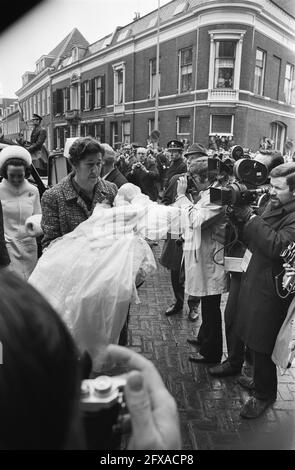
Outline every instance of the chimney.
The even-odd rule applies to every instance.
[[[140,17],[140,12],[134,12],[134,16],[135,15],[133,19],[133,21],[137,21]]]

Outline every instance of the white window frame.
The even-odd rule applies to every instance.
[[[191,134],[191,132],[184,133],[180,132],[180,122],[181,118],[189,118],[190,122],[191,120],[191,116],[189,115],[179,115],[181,116],[177,116],[176,121],[176,129],[177,135],[182,136],[190,136]]]
[[[294,92],[295,84],[295,66],[288,62],[286,64],[284,82],[284,98],[286,103],[289,104],[295,104],[295,96]],[[290,78],[287,78],[287,66],[290,66]]]
[[[130,144],[131,142],[131,122],[129,121],[122,121],[121,133],[122,137],[121,141],[124,143],[126,143]],[[125,134],[125,125],[128,124],[129,124],[129,134]],[[125,140],[125,136],[129,136],[129,139]]]
[[[119,111],[124,110],[125,106],[125,75],[126,77],[125,68],[125,62],[120,62],[122,63],[115,64],[113,65],[114,79],[114,106],[115,108],[121,110]],[[119,72],[123,72],[123,85],[122,96],[122,100],[119,104],[119,91],[118,87],[119,83],[118,80],[118,76]]]
[[[182,66],[181,63],[182,54],[187,50],[190,49],[192,50],[192,59],[191,68],[192,80],[193,78],[193,47],[191,46],[192,47],[187,47],[180,50],[179,49],[178,56],[178,94],[181,94],[190,92],[193,87],[193,82],[191,88],[188,90],[182,91],[182,76],[183,78],[182,72],[182,68],[184,67],[188,67],[188,65]]]
[[[46,96],[47,100],[47,114],[51,114],[51,95],[50,86],[48,86],[47,89],[47,98]]]
[[[149,95],[150,98],[154,98],[156,94],[157,80],[157,73],[153,74],[153,61],[156,61],[156,58],[154,58],[149,60],[149,82],[150,86]],[[159,71],[159,92],[160,94],[161,80],[161,74]]]
[[[231,131],[230,133],[220,132],[213,132],[212,129],[213,116],[217,116],[219,114],[210,114],[209,134],[209,136],[213,136],[217,135],[221,137],[224,136],[231,137],[233,136],[234,124],[234,115],[222,114],[222,116],[231,116]]]
[[[95,76],[94,89],[94,94],[95,92],[94,101],[94,107],[95,109],[99,109],[103,106],[101,104],[102,86],[102,77],[100,76],[96,77]]]
[[[271,139],[273,140],[274,144],[274,150],[277,150],[283,153],[284,149],[284,146],[286,138],[286,133],[287,129],[285,124],[277,121],[275,121],[270,124],[270,131]],[[278,139],[279,127],[281,130],[281,139],[280,146],[278,146]],[[275,136],[273,136],[272,131],[272,127],[276,126],[275,132]]]
[[[84,83],[84,110],[90,110],[90,80],[86,80]]]
[[[42,98],[41,96],[42,104],[42,110],[44,115],[48,114],[47,113],[46,104],[46,96],[45,89],[43,89],[42,92]]]
[[[207,33],[210,35],[210,52],[209,67],[209,71],[208,90],[219,90],[218,88],[214,88],[215,61],[216,51],[216,43],[220,41],[235,41],[236,43],[235,59],[234,72],[234,77],[232,90],[239,90],[240,86],[241,61],[243,40],[246,31],[242,30],[225,30],[211,30]]]
[[[255,57],[255,66],[254,79],[253,90],[254,94],[261,96],[265,95],[264,94],[265,77],[266,65],[266,51],[258,47],[256,48]],[[257,53],[259,51],[263,53],[263,61],[262,72],[260,88],[257,91],[255,88],[256,80],[255,82],[256,73],[255,75],[256,69],[256,67]]]

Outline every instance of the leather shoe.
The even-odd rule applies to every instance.
[[[197,320],[199,317],[198,307],[197,306],[193,306],[195,307],[190,308],[188,315],[188,319],[191,321],[197,321]]]
[[[242,375],[238,378],[237,382],[239,385],[248,390],[252,391],[255,389],[255,385],[254,381],[252,377],[244,376],[246,375]]]
[[[242,369],[237,369],[233,368],[229,361],[226,361],[214,367],[208,369],[211,376],[218,377],[225,377],[240,374],[241,370]]]
[[[261,400],[255,397],[250,397],[247,401],[242,408],[240,412],[240,416],[244,418],[250,419],[254,419],[260,416],[275,400],[275,398],[270,398],[266,400]]]
[[[183,306],[176,303],[172,303],[174,304],[170,305],[165,312],[165,315],[168,316],[169,316],[180,313],[182,312]]]
[[[219,360],[212,360],[209,358],[203,356],[199,353],[194,354],[196,355],[190,355],[189,357],[189,361],[197,363],[212,364],[220,362]]]

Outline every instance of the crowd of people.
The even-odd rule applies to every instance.
[[[276,400],[278,384],[276,366],[272,357],[277,337],[286,317],[292,298],[280,295],[277,287],[284,271],[281,253],[295,238],[295,194],[293,183],[295,164],[275,155],[274,163],[269,169],[269,197],[263,207],[255,207],[251,204],[235,204],[230,208],[210,200],[211,188],[224,188],[234,180],[235,159],[229,156],[224,166],[220,155],[210,155],[202,144],[194,143],[185,150],[182,142],[174,139],[168,142],[165,149],[155,146],[123,145],[118,150],[91,137],[76,138],[70,148],[68,157],[73,171],[60,182],[44,192],[41,201],[36,186],[28,181],[35,146],[27,149],[18,145],[8,145],[0,153],[0,171],[2,178],[0,185],[0,262],[2,269],[0,288],[0,339],[3,346],[5,362],[0,368],[0,398],[1,415],[0,448],[69,448],[86,446],[78,420],[79,386],[91,371],[91,361],[87,349],[80,349],[59,315],[28,281],[38,263],[36,235],[42,233],[42,249],[49,257],[55,244],[69,233],[76,237],[76,229],[92,217],[98,206],[110,210],[117,207],[118,196],[124,195],[122,204],[141,213],[140,204],[150,208],[160,207],[167,215],[169,222],[160,261],[171,273],[171,283],[176,300],[165,311],[166,317],[182,313],[186,294],[188,305],[188,321],[195,322],[201,315],[202,321],[197,337],[187,339],[197,350],[189,358],[190,362],[208,365],[211,376],[222,377],[239,374],[239,384],[251,393],[240,412],[242,418],[256,419]],[[106,348],[106,356],[116,361],[122,361],[130,369],[125,390],[132,426],[129,449],[180,449],[181,443],[176,405],[152,363],[128,349],[113,345]],[[241,263],[238,270],[226,270],[224,266],[224,248],[228,245],[229,228],[235,227],[234,236],[235,256],[240,257]],[[222,363],[223,340],[222,333],[221,295],[229,292],[225,313],[225,324],[228,358]],[[38,216],[40,230],[29,234],[27,222],[31,216]],[[242,374],[244,360],[252,365],[253,377]],[[170,219],[179,215],[178,230],[174,231]],[[90,365],[88,374],[81,365],[86,356]],[[18,394],[22,381],[26,382],[26,393]],[[41,401],[36,398],[41,387],[45,394]],[[121,208],[112,213],[116,218],[122,215]],[[155,238],[164,238],[162,229]],[[146,200],[150,201],[157,206],[147,206]],[[149,224],[148,216],[144,223]]]

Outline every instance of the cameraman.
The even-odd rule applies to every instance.
[[[277,277],[283,272],[283,260],[280,255],[290,242],[295,241],[295,191],[290,191],[287,182],[287,177],[295,173],[295,163],[291,162],[279,165],[270,172],[270,200],[262,214],[257,216],[251,206],[234,206],[232,216],[234,221],[242,224],[242,240],[248,249],[245,256],[244,272],[242,276],[238,305],[237,334],[251,351],[254,364],[254,378],[243,377],[243,386],[253,391],[253,396],[245,403],[241,410],[240,415],[245,418],[257,418],[276,400],[277,392],[277,382],[276,367],[271,358],[277,336],[285,318],[291,298],[281,298],[276,287],[276,283],[281,284],[281,279]]]
[[[132,166],[130,171],[126,175],[127,180],[132,183],[136,185],[141,189],[142,193],[148,195],[152,201],[157,201],[158,197],[158,190],[157,183],[159,179],[159,172],[157,167],[155,158],[149,154],[147,149],[143,147],[139,147],[137,150],[136,159],[137,160]]]
[[[221,294],[228,291],[228,276],[220,262],[223,258],[222,250],[224,241],[225,223],[225,211],[223,207],[210,203],[210,187],[218,184],[217,179],[218,173],[214,170],[209,170],[209,157],[203,157],[191,163],[190,172],[196,181],[199,188],[199,200],[194,204],[186,197],[187,181],[187,175],[179,178],[177,189],[177,197],[174,205],[183,209],[186,216],[184,235],[184,244],[183,248],[185,263],[185,291],[190,295],[201,298],[202,324],[197,339],[199,350],[197,354],[189,357],[189,361],[200,363],[220,363],[222,355],[222,325],[220,305],[221,299]],[[219,252],[219,261],[216,257]]]
[[[14,274],[0,272],[0,335],[3,352],[3,364],[0,364],[0,450],[27,449],[33,450],[46,449],[85,449],[85,444],[79,406],[81,378],[77,349],[71,335],[62,320],[43,297],[30,285]],[[166,388],[157,370],[151,362],[133,351],[112,344],[106,348],[106,359],[129,369],[125,391],[126,400],[131,417],[132,431],[128,448],[133,450],[164,449],[181,449],[181,441],[178,415],[175,401]],[[101,433],[106,423],[99,423]]]

